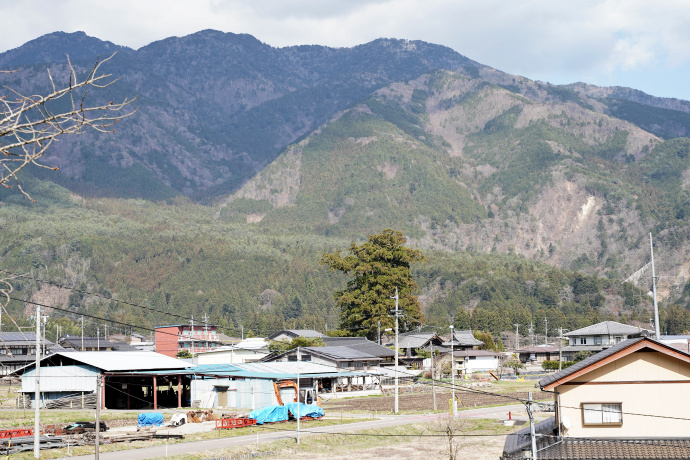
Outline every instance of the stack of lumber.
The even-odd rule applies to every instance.
[[[79,395],[70,397],[64,397],[46,402],[45,407],[47,409],[73,409],[82,408],[82,400],[84,409],[96,409],[96,394],[87,394],[83,396]]]
[[[0,453],[4,455],[14,454],[25,451],[34,451],[34,436],[24,436],[14,438],[0,439]],[[67,446],[62,437],[55,437],[42,435],[39,437],[40,449],[45,449],[66,447]]]

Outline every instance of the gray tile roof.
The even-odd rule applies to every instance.
[[[398,341],[398,348],[420,348],[428,345],[430,341],[434,342],[438,345],[440,345],[442,340],[434,333],[429,333],[412,332],[408,333],[399,334]]]
[[[305,347],[300,349],[307,353],[307,351],[323,355],[336,360],[374,360],[381,359],[376,356],[374,356],[365,352],[342,346],[325,346],[323,347]]]
[[[384,358],[387,357],[394,357],[395,353],[392,349],[382,346],[364,337],[339,337],[335,338],[325,337],[322,339],[327,346],[342,346],[354,349],[366,353],[370,355]]]
[[[14,346],[31,345],[35,345],[36,339],[35,333],[31,332],[2,332],[0,335],[0,348],[4,348],[4,346]],[[47,340],[44,341],[41,337],[41,344],[51,344],[53,343]]]
[[[483,344],[483,342],[475,338],[471,330],[466,330],[460,331],[454,330],[453,336],[449,342],[444,342],[443,345],[447,347],[451,347],[451,342],[453,346],[462,346],[466,347],[471,346],[479,346]]]
[[[642,459],[670,460],[685,459],[690,459],[690,438],[659,438],[655,439],[649,438],[645,439],[635,438],[593,438],[545,437],[537,439],[538,456],[540,460],[578,460],[601,459],[613,460]]]
[[[652,331],[612,321],[605,321],[563,334],[567,337],[594,335],[628,335],[639,334],[642,330],[649,334],[654,332]]]
[[[294,338],[294,337],[317,338],[322,338],[326,336],[318,331],[312,330],[282,330],[275,333],[268,337],[269,341],[276,337],[284,333]]]
[[[504,446],[502,459],[523,458],[522,451],[530,448],[531,441],[530,427],[528,423],[527,427],[520,430],[507,436]],[[555,417],[552,417],[535,424],[535,434],[552,435],[556,434],[557,426]]]
[[[542,389],[547,386],[562,379],[587,367],[605,359],[617,353],[638,343],[646,340],[653,343],[683,354],[690,357],[690,354],[684,352],[652,339],[648,337],[638,337],[623,341],[610,347],[571,366],[563,370],[550,375],[539,381],[539,385]]]

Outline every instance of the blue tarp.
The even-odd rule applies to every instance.
[[[299,418],[303,417],[308,416],[316,418],[324,416],[324,410],[319,406],[315,404],[308,405],[303,403],[291,402],[286,405],[290,413],[296,418],[297,416],[297,404],[299,404]]]
[[[275,422],[284,421],[288,419],[288,410],[286,406],[274,405],[276,406],[269,406],[251,411],[248,418],[257,420],[257,424],[260,425],[266,422]]]
[[[138,415],[138,422],[137,427],[151,426],[162,426],[164,423],[164,419],[162,413],[158,412],[154,412],[150,413],[142,413]]]

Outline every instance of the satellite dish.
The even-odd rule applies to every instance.
[[[561,424],[565,430],[568,430],[571,426],[572,428],[572,423],[568,416],[563,416],[562,419]]]

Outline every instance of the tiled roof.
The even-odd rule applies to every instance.
[[[641,332],[645,332],[650,335],[653,331],[612,321],[605,321],[563,334],[567,337],[595,335],[630,335],[637,334]]]
[[[318,338],[325,337],[325,335],[317,331],[313,330],[281,330],[270,336],[267,338],[270,340],[284,333],[293,337]]]
[[[447,347],[451,347],[451,342],[453,346],[478,346],[483,344],[483,342],[475,338],[471,330],[466,330],[460,331],[454,330],[453,336],[449,342],[444,342],[443,345]]]
[[[664,439],[631,439],[561,438],[542,438],[537,440],[538,456],[539,460],[575,460],[604,459],[611,460],[644,459],[669,460],[682,459],[690,459],[690,439],[686,438]]]
[[[407,333],[399,334],[398,341],[398,348],[418,348],[423,347],[435,338],[440,342],[440,338],[434,333],[424,333],[413,332]]]
[[[457,357],[483,356],[490,356],[499,357],[502,355],[499,353],[488,350],[461,350],[453,352],[453,355]]]
[[[562,352],[567,352],[569,353],[583,351],[599,352],[605,348],[601,345],[570,345],[562,348]]]
[[[534,347],[529,347],[518,350],[516,353],[551,353],[558,352],[559,348],[555,346],[532,346]]]
[[[526,449],[530,449],[531,442],[530,425],[520,430],[507,436],[505,441],[502,459],[524,458],[522,452]],[[552,417],[535,424],[535,433],[545,435],[551,435],[556,434],[557,426],[555,417]],[[539,456],[540,459],[544,457]]]
[[[340,337],[338,338],[323,338],[324,343],[328,346],[343,346],[366,353],[372,356],[383,357],[394,357],[395,353],[392,349],[382,346],[363,337],[352,337],[344,338]]]
[[[0,335],[0,349],[8,346],[35,345],[36,339],[35,333],[29,332],[2,332]],[[41,338],[41,344],[52,344],[52,342],[45,340]]]
[[[336,360],[370,360],[379,359],[378,357],[369,354],[365,352],[342,346],[326,346],[324,347],[305,347],[300,349],[306,352],[311,352],[329,357]]]

